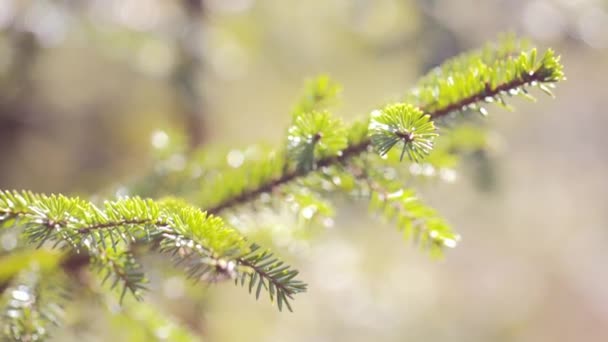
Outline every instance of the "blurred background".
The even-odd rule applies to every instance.
[[[541,95],[537,104],[514,99],[515,114],[493,107],[487,124],[495,133],[495,147],[486,159],[458,170],[455,183],[428,182],[421,185],[426,200],[439,209],[464,239],[439,262],[404,241],[394,227],[370,218],[364,205],[350,204],[339,207],[334,224],[308,239],[287,244],[280,229],[290,229],[290,218],[276,224],[275,250],[295,263],[310,290],[296,299],[293,313],[280,313],[264,299],[258,302],[244,290],[228,284],[214,286],[191,285],[176,275],[162,275],[153,287],[155,301],[177,320],[208,341],[608,341],[608,180],[606,81],[608,74],[608,1],[602,0],[307,0],[0,0],[0,187],[86,195],[112,189],[155,168],[156,148],[176,139],[185,146],[241,147],[260,142],[281,145],[291,108],[305,79],[324,72],[343,85],[342,103],[335,111],[344,118],[359,117],[405,93],[423,73],[447,58],[492,40],[507,30],[530,38],[541,47],[553,47],[562,57],[568,79],[557,87],[555,100]],[[81,307],[72,312],[71,329],[57,333],[56,341],[131,340],[127,327],[99,313],[101,308]]]

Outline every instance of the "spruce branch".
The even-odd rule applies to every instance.
[[[259,298],[262,288],[267,289],[271,302],[276,298],[278,308],[281,312],[284,303],[291,312],[292,308],[289,302],[295,294],[306,291],[307,284],[295,279],[299,272],[275,258],[271,252],[266,250],[261,250],[259,246],[254,244],[250,248],[251,252],[237,259],[239,264],[248,268],[251,272],[243,272],[240,277],[240,282],[243,287],[248,280],[248,289],[251,294],[255,287],[256,295],[256,299]],[[238,284],[239,280],[238,277],[234,282]]]
[[[358,181],[359,194],[368,200],[370,212],[378,215],[387,221],[395,223],[406,241],[412,241],[421,248],[429,250],[432,257],[441,257],[445,247],[454,249],[460,239],[459,235],[453,231],[447,221],[439,215],[437,211],[422,202],[413,189],[407,187],[400,181],[399,177],[395,177],[383,168],[371,167],[377,160],[378,156],[368,156],[360,158],[349,164],[344,172],[353,175]]]
[[[110,281],[110,289],[115,289],[119,285],[123,286],[120,292],[120,304],[124,301],[125,295],[130,292],[137,301],[143,300],[143,291],[147,290],[146,286],[148,282],[140,264],[135,260],[135,256],[127,250],[119,251],[113,249],[105,249],[99,254],[91,256],[91,267],[97,271],[103,278],[101,282],[102,285]]]
[[[452,231],[449,224],[432,208],[422,203],[413,190],[405,188],[397,182],[391,181],[379,176],[366,175],[366,182],[370,191],[370,209],[374,212],[380,212],[385,219],[395,222],[406,240],[412,240],[422,248],[430,249],[431,255],[437,257],[442,256],[443,247],[454,248],[460,239],[460,236]]]
[[[551,49],[547,50],[541,59],[537,61],[537,50],[533,49],[529,52],[521,52],[519,56],[497,61],[492,65],[487,65],[477,61],[472,63],[471,68],[465,71],[453,72],[445,78],[436,78],[436,83],[431,83],[414,90],[410,96],[418,98],[424,111],[430,114],[433,119],[441,118],[453,112],[469,109],[478,110],[482,115],[487,115],[487,110],[479,104],[496,102],[507,107],[504,96],[522,95],[528,98],[532,98],[526,87],[536,86],[544,92],[553,96],[549,88],[553,88],[555,83],[564,79],[563,71],[559,59]]]
[[[552,50],[547,50],[541,58],[537,58],[536,49],[516,54],[512,52],[495,53],[494,59],[481,54],[467,55],[460,57],[457,69],[451,63],[442,74],[435,71],[423,79],[422,83],[406,97],[417,106],[434,122],[443,119],[454,113],[471,109],[487,113],[481,103],[496,103],[506,106],[505,96],[522,95],[529,98],[528,87],[537,87],[546,92],[557,82],[564,79],[563,71],[559,59]],[[309,168],[276,168],[286,164],[277,159],[282,153],[272,152],[270,158],[244,166],[269,171],[258,173],[252,182],[242,181],[223,195],[216,195],[212,201],[203,201],[202,205],[208,212],[216,215],[227,209],[232,209],[256,199],[263,193],[269,193],[278,187],[309,175],[313,170]],[[349,138],[346,147],[338,153],[314,160],[313,164],[320,168],[343,164],[369,150],[372,144],[372,139],[368,137],[369,118],[367,124],[357,123],[347,130]],[[232,177],[221,178],[217,183],[225,184],[227,178],[246,178],[247,174],[243,175],[242,170],[233,170]],[[485,59],[491,60],[486,64]],[[214,190],[219,189],[211,185]]]
[[[162,252],[173,256],[179,264],[185,265],[187,274],[194,279],[211,281],[236,278],[246,274],[255,274],[268,283],[268,290],[277,292],[282,304],[295,293],[304,291],[305,285],[295,280],[285,281],[283,273],[277,272],[271,264],[259,264],[258,254],[251,254],[260,248],[255,244],[251,246],[241,234],[234,229],[225,225],[221,218],[208,214],[181,201],[172,199],[156,202],[149,199],[129,198],[113,201],[106,201],[103,210],[89,202],[60,195],[49,196],[28,192],[0,191],[0,227],[16,223],[8,218],[17,217],[19,225],[25,226],[24,234],[30,242],[41,246],[48,242],[55,246],[68,247],[75,251],[74,259],[80,253],[87,253],[91,259],[91,266],[103,276],[103,283],[111,281],[111,289],[121,285],[120,297],[121,302],[127,292],[139,300],[147,282],[146,278],[130,249],[131,243],[142,242],[154,245]],[[275,264],[281,262],[273,258]]]

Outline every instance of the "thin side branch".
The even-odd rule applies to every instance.
[[[250,268],[261,277],[265,278],[268,282],[273,284],[277,289],[277,291],[285,292],[283,293],[290,298],[295,294],[295,291],[279,281],[278,281],[262,268],[255,264],[244,258],[236,258],[239,264]]]

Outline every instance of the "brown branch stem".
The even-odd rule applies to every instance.
[[[94,230],[97,230],[111,228],[116,228],[125,225],[136,225],[149,224],[153,224],[157,226],[165,225],[161,222],[155,222],[151,220],[147,219],[131,220],[124,220],[112,221],[103,223],[99,223],[79,228],[78,229],[79,234],[84,234]]]

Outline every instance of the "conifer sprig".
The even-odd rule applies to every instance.
[[[487,47],[483,53],[477,52],[457,57],[457,61],[447,65],[444,71],[433,70],[405,99],[414,104],[433,121],[438,121],[454,113],[474,109],[484,114],[488,111],[481,105],[485,103],[496,103],[507,107],[505,97],[520,95],[530,98],[528,87],[537,87],[550,94],[550,90],[556,82],[564,79],[563,68],[553,50],[548,50],[538,59],[536,49],[517,53],[498,45],[494,54],[490,54]],[[269,160],[255,161],[246,168],[267,169],[268,173],[258,173],[253,182],[241,181],[242,186],[234,188],[225,196],[217,195],[215,201],[204,201],[203,205],[209,213],[218,214],[226,209],[234,208],[254,200],[264,193],[269,193],[278,187],[311,174],[312,168],[297,167],[293,168],[284,167],[280,169],[271,166]],[[308,157],[307,165],[313,164],[320,168],[343,164],[352,158],[368,151],[373,142],[368,136],[368,128],[358,123],[347,129],[349,138],[346,147],[337,153],[311,161]],[[283,153],[272,152],[273,165],[286,165],[276,158]],[[394,132],[385,129],[384,133],[390,138]],[[373,135],[377,137],[383,133],[376,130]],[[404,144],[404,152],[412,145]],[[248,177],[240,172],[241,179]],[[236,170],[233,174],[238,175],[241,170]],[[303,98],[311,98],[308,94]],[[306,132],[309,137],[312,132]]]
[[[57,195],[48,196],[29,192],[16,192],[0,191],[0,227],[19,225],[24,227],[23,235],[32,243],[41,246],[47,244],[57,247],[69,248],[78,253],[87,253],[91,259],[91,266],[101,274],[103,283],[110,282],[112,288],[121,287],[120,294],[121,302],[127,292],[141,300],[147,282],[145,275],[130,249],[131,243],[140,242],[156,245],[161,252],[174,256],[177,263],[184,265],[189,276],[201,280],[221,280],[254,275],[263,281],[272,298],[279,297],[281,306],[296,293],[304,291],[306,286],[293,278],[297,273],[275,258],[268,264],[269,253],[259,251],[257,245],[250,245],[242,235],[231,227],[226,226],[221,218],[203,212],[178,200],[153,201],[149,199],[129,198],[106,202],[102,209],[84,200]],[[275,269],[280,264],[282,270],[293,276],[288,279]]]
[[[430,250],[432,256],[437,257],[442,256],[442,252],[445,247],[454,248],[460,239],[459,235],[453,232],[450,226],[443,218],[439,216],[436,210],[426,205],[419,199],[414,190],[404,188],[402,184],[393,180],[386,179],[380,175],[373,176],[367,173],[366,182],[370,191],[370,211],[379,212],[386,220],[393,221],[402,232],[405,239],[413,241],[421,247]]]
[[[276,298],[278,309],[282,310],[283,305],[287,306],[288,310],[292,312],[292,308],[289,302],[295,294],[306,291],[306,284],[296,279],[298,272],[274,257],[270,251],[260,250],[259,245],[252,245],[248,254],[238,258],[238,263],[243,266],[249,268],[252,272],[243,272],[240,276],[240,282],[243,287],[247,282],[250,294],[255,288],[256,298],[259,298],[262,288],[268,291],[271,302]],[[234,280],[238,284],[239,280],[238,278]]]

